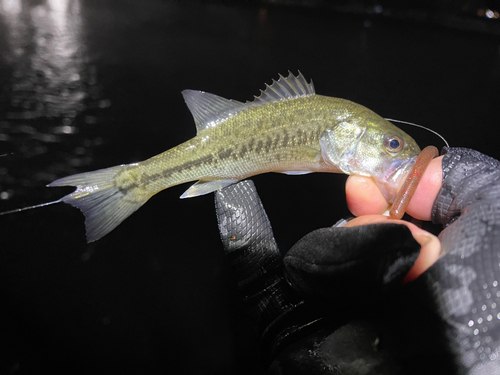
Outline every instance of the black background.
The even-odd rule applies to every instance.
[[[364,105],[383,116],[422,124],[444,135],[452,146],[472,147],[499,159],[498,125],[500,66],[499,20],[480,18],[482,3],[448,9],[445,1],[401,6],[399,2],[343,2],[337,8],[320,1],[292,4],[209,2],[60,0],[0,1],[0,156],[0,212],[56,199],[73,189],[45,188],[46,183],[66,175],[146,159],[195,136],[194,123],[180,93],[184,88],[198,89],[241,101],[249,100],[281,73],[300,71],[314,82],[318,94],[346,98]],[[129,373],[236,374],[260,374],[258,349],[234,286],[234,281],[219,240],[212,195],[184,200],[177,199],[189,185],[181,185],[157,195],[110,234],[95,243],[85,244],[83,217],[78,210],[63,204],[0,217],[0,373],[47,374]],[[270,174],[253,177],[283,252],[312,229],[328,226],[349,215],[345,202],[343,175],[290,176]],[[443,144],[438,138],[420,129],[403,127],[422,146]]]

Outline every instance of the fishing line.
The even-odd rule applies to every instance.
[[[16,209],[8,211],[2,212],[0,212],[0,216],[3,215],[19,212],[36,208],[43,207],[50,205],[56,204],[64,201],[61,199],[54,201],[26,207]]]
[[[446,145],[446,147],[449,147],[449,145],[445,138],[435,131],[424,126],[417,124],[405,121],[398,120],[394,119],[386,118],[385,119],[391,122],[395,122],[399,123],[413,126],[421,128],[426,130],[436,135],[441,138]]]

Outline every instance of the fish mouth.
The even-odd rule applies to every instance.
[[[392,203],[403,184],[406,178],[411,170],[417,159],[417,156],[415,156],[410,158],[401,160],[401,159],[394,161],[386,168],[382,177],[378,184],[379,188],[382,192],[388,202]]]

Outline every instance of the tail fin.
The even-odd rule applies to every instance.
[[[147,195],[138,196],[134,194],[127,194],[127,190],[121,190],[115,183],[115,177],[118,172],[128,165],[117,166],[85,173],[77,174],[59,179],[46,186],[52,187],[57,186],[76,186],[77,188],[74,192],[63,197],[60,201],[67,203],[81,210],[85,216],[86,236],[88,243],[95,241],[106,235],[119,225],[119,224],[143,205],[151,197]]]

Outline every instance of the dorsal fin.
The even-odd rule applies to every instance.
[[[280,73],[278,81],[273,79],[273,83],[270,85],[266,84],[266,89],[261,91],[261,95],[257,97],[250,103],[259,104],[279,101],[314,95],[315,93],[313,82],[308,83],[300,71],[296,77],[289,70],[289,75],[285,78]]]
[[[266,89],[261,91],[261,95],[251,102],[244,103],[234,100],[227,99],[210,93],[194,90],[186,90],[182,91],[184,99],[195,120],[197,132],[214,127],[235,115],[240,111],[251,106],[263,104],[309,96],[315,94],[314,87],[312,81],[308,84],[301,72],[295,77],[289,70],[289,75],[285,78],[280,73],[278,81],[274,80],[271,85],[266,85]]]
[[[237,101],[224,98],[207,92],[192,90],[183,90],[182,94],[187,105],[194,118],[196,126],[198,132],[205,129],[217,126],[220,123],[235,115],[238,111],[247,107],[247,104]]]

